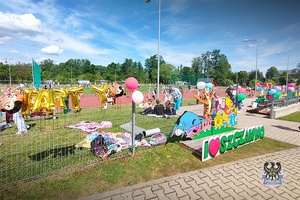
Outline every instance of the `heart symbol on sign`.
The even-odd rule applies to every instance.
[[[220,146],[220,138],[218,137],[215,139],[211,139],[209,145],[209,152],[213,157],[218,153]]]

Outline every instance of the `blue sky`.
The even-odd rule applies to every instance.
[[[144,60],[157,53],[158,39],[158,0],[153,0],[149,3],[145,3],[145,0],[32,0],[10,0],[0,2],[0,62],[12,58],[11,63],[30,63],[32,58],[38,61],[45,59],[50,59],[57,63],[64,62],[70,59],[88,59],[94,64],[106,65],[112,62],[121,63],[127,58],[139,61],[144,65]],[[258,41],[258,69],[265,73],[269,67],[276,66],[280,70],[286,70],[289,54],[289,69],[295,68],[300,61],[300,1],[296,0],[161,0],[161,15],[160,54],[166,62],[175,66],[183,65],[190,66],[193,58],[213,49],[220,49],[222,54],[226,55],[234,72],[242,70],[250,71],[255,70],[256,52],[256,41],[242,42],[246,38]],[[283,52],[288,54],[276,54],[276,52]]]

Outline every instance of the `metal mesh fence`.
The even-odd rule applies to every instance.
[[[108,121],[112,123],[112,128],[99,128],[96,132],[100,133],[115,134],[127,133],[131,135],[131,133],[121,128],[122,124],[131,123],[132,117],[132,107],[131,103],[127,104],[125,102],[131,102],[131,98],[130,94],[117,99],[117,104],[113,105],[109,105],[107,110],[104,110],[99,98],[97,94],[82,95],[81,102],[82,108],[80,112],[75,112],[71,109],[69,113],[65,114],[63,109],[57,106],[57,112],[53,115],[46,116],[42,112],[38,115],[33,115],[25,120],[29,128],[27,133],[19,135],[16,134],[17,130],[15,124],[11,123],[11,127],[4,128],[0,133],[0,142],[2,143],[0,147],[0,190],[23,181],[35,179],[55,173],[59,173],[71,170],[72,171],[97,164],[101,164],[104,160],[93,155],[89,148],[85,148],[78,145],[86,139],[89,133],[73,128],[68,128],[66,126],[75,125],[81,122],[94,122],[99,123],[104,121]],[[175,122],[176,118],[166,119],[152,117],[136,114],[135,125],[147,130],[159,127],[162,133],[170,133],[170,128]],[[112,159],[117,159],[122,157],[131,155],[130,145],[129,148],[124,148],[119,152],[112,154],[108,157],[108,161]],[[136,113],[141,112],[143,109],[136,106]],[[2,125],[6,124],[3,121]]]

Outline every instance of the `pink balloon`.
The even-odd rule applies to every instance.
[[[295,83],[290,83],[289,85],[288,83],[288,87],[295,87]]]
[[[139,103],[143,102],[144,98],[143,94],[139,91],[134,91],[132,94],[132,99],[135,103],[139,104]]]
[[[246,89],[244,88],[238,88],[238,93],[243,94],[247,93],[246,92]]]
[[[130,77],[126,79],[125,84],[126,88],[131,91],[135,91],[138,87],[138,82],[134,77]]]

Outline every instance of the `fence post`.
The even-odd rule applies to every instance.
[[[132,155],[136,154],[135,153],[135,118],[136,106],[134,101],[132,99],[132,150],[131,148],[132,152]]]
[[[270,119],[274,119],[274,112],[273,114],[274,108],[274,100],[272,100],[271,108],[270,113]]]
[[[287,105],[288,97],[287,95],[284,99],[284,105],[286,108]]]

